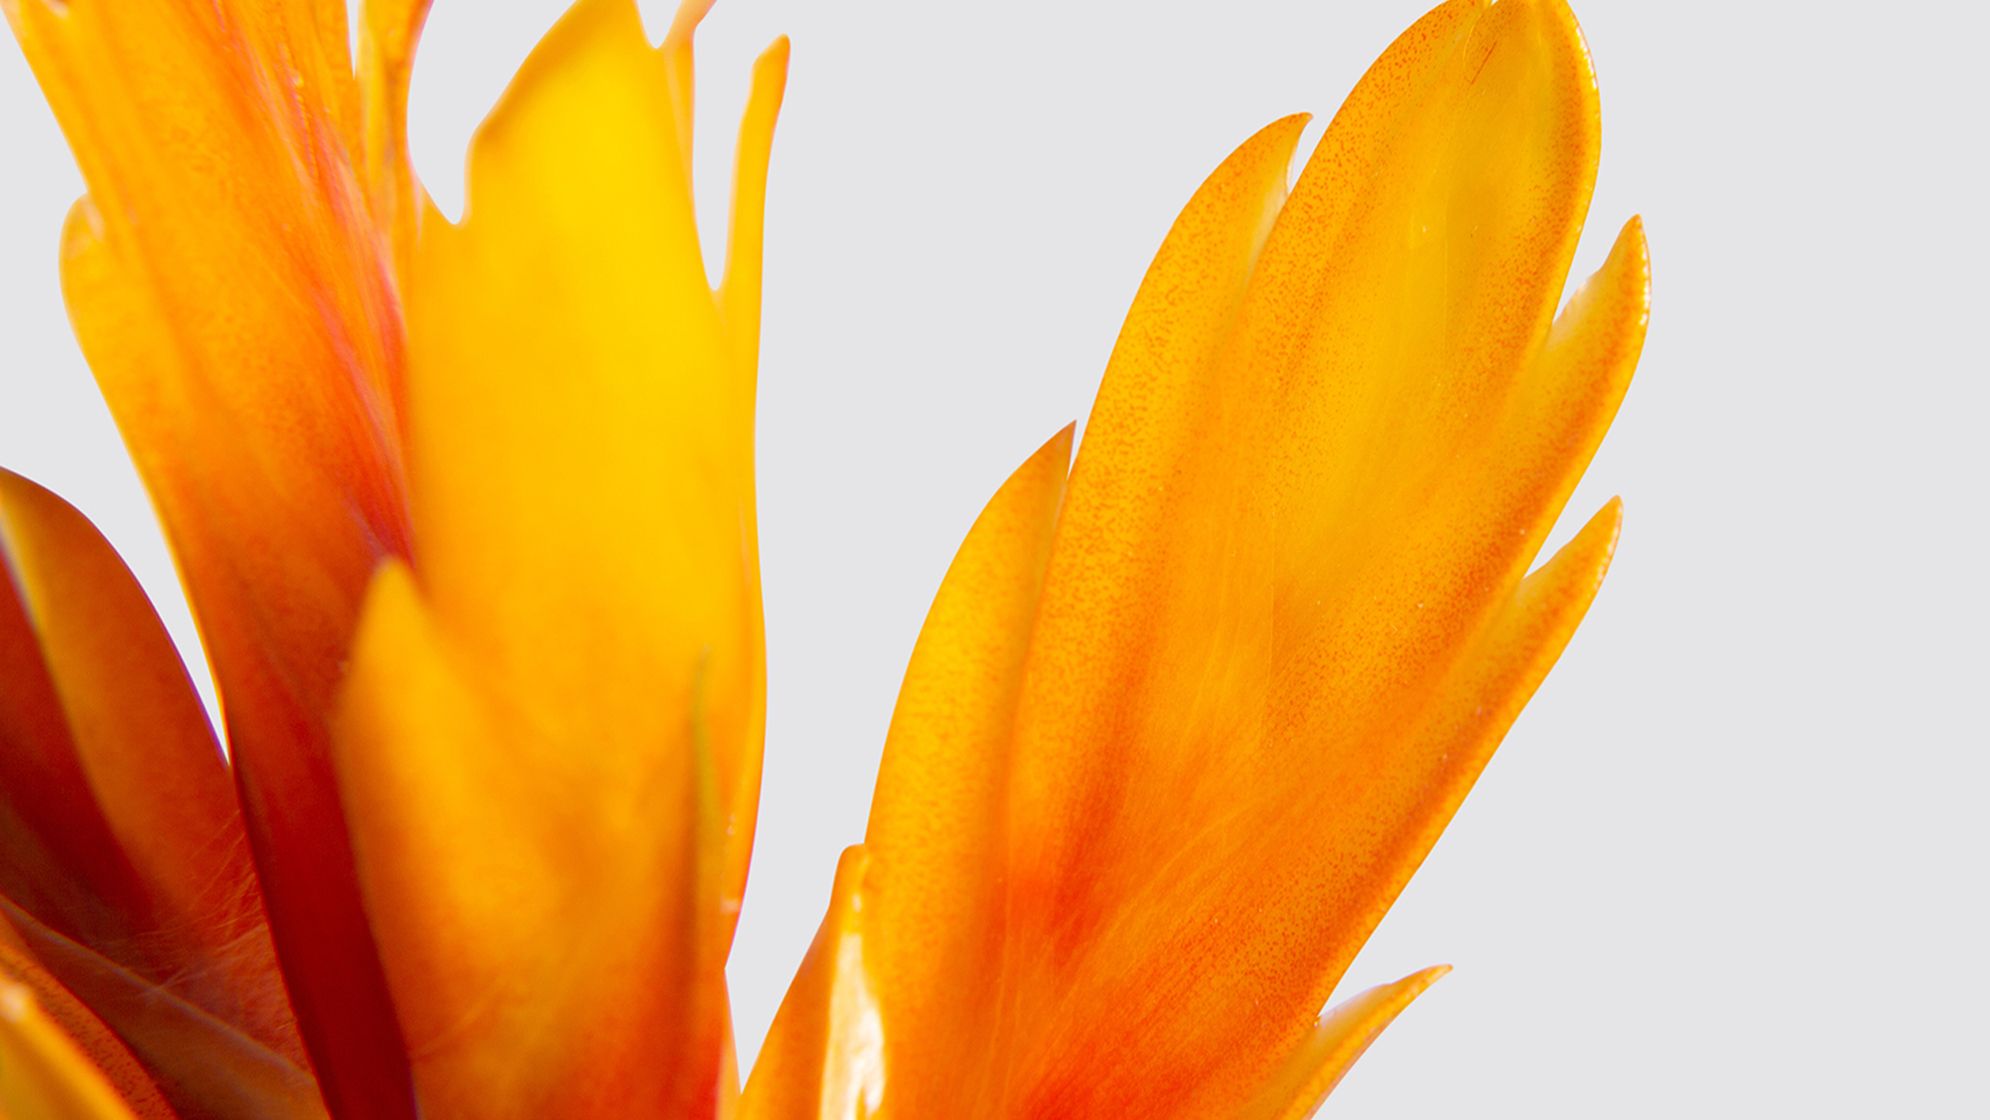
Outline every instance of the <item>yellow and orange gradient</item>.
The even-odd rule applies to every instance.
[[[762,204],[787,45],[761,57],[741,132],[729,243],[715,284],[699,251],[690,184],[693,0],[652,47],[631,0],[581,0],[537,48],[474,141],[462,221],[430,207],[404,150],[408,70],[426,4],[367,0],[355,58],[334,0],[0,0],[77,154],[89,191],[68,220],[62,277],[78,336],[167,526],[223,700],[225,756],[149,603],[84,516],[27,479],[0,482],[0,1099],[6,1116],[103,1117],[1305,1117],[1438,968],[1319,1010],[1589,606],[1617,536],[1614,502],[1538,570],[1532,564],[1622,397],[1644,336],[1648,268],[1635,220],[1598,273],[1556,314],[1596,170],[1596,90],[1576,24],[1560,0],[1453,1],[1420,20],[1370,69],[1288,189],[1302,116],[1274,122],[1239,148],[1189,201],[1138,292],[1074,463],[1069,428],[1028,459],[984,510],[940,588],[901,690],[865,842],[844,855],[827,919],[741,1092],[723,975],[753,836],[765,696],[753,471]]]

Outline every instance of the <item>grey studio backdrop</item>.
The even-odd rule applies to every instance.
[[[1347,977],[1348,991],[1440,961],[1459,967],[1385,1035],[1333,1099],[1326,1116],[1984,1116],[1985,970],[1984,471],[1985,17],[1975,5],[1580,2],[1603,93],[1604,162],[1576,274],[1592,271],[1624,218],[1646,215],[1655,263],[1654,325],[1635,386],[1553,543],[1615,492],[1629,517],[1615,567],[1587,622],[1430,859]],[[749,1061],[821,914],[838,849],[858,839],[899,677],[930,595],[980,504],[1031,448],[1087,409],[1127,302],[1168,223],[1204,174],[1258,125],[1303,108],[1323,122],[1374,55],[1424,9],[1423,1],[981,4],[723,0],[700,35],[699,178],[708,238],[721,235],[734,123],[753,54],[779,31],[793,35],[795,61],[772,174],[759,437],[771,697],[759,842],[731,968],[742,1056]],[[0,461],[55,487],[91,514],[140,573],[186,652],[199,649],[150,511],[68,331],[56,284],[57,226],[81,182],[16,48],[0,49]],[[415,77],[411,125],[418,169],[447,212],[460,208],[467,136],[562,2],[439,2]],[[659,35],[668,5],[645,5]]]

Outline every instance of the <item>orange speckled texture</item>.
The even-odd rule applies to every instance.
[[[1019,548],[1006,581],[987,575],[988,546],[972,534],[927,621],[886,750],[872,827],[918,814],[958,835],[999,838],[999,855],[963,851],[928,866],[875,859],[864,883],[863,945],[884,1018],[886,1117],[1304,1116],[1430,972],[1336,1020],[1360,1045],[1327,1046],[1317,1016],[1355,953],[1419,863],[1588,607],[1613,549],[1620,513],[1612,502],[1540,572],[1526,575],[1621,400],[1643,339],[1648,283],[1642,228],[1631,222],[1599,275],[1555,316],[1593,183],[1598,144],[1596,89],[1575,19],[1559,0],[1444,4],[1394,43],[1349,97],[1287,198],[1288,159],[1304,118],[1280,120],[1244,144],[1199,190],[1164,242],[1129,312],[1068,482],[1034,612],[1007,607],[1008,630],[957,625],[959,597],[1029,586],[1037,559]],[[1005,672],[954,678],[949,704],[929,704],[922,665],[1007,665]],[[957,746],[950,777],[918,787],[898,775],[938,770],[933,743]]]

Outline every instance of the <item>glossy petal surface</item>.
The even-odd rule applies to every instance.
[[[859,1120],[876,1112],[884,1090],[885,1053],[877,991],[865,960],[865,908],[873,904],[863,892],[872,859],[862,844],[846,850],[839,862],[829,910],[760,1051],[741,1106],[742,1120],[806,1117],[810,1120]]]
[[[1450,969],[1441,965],[1360,993],[1328,1012],[1304,1039],[1300,1047],[1262,1088],[1255,1102],[1239,1115],[1239,1120],[1307,1120],[1315,1114],[1328,1095],[1385,1028],[1415,999]]]

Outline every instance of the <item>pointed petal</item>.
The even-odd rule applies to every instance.
[[[1342,900],[1342,921],[1327,944],[1350,957],[1382,917],[1441,833],[1504,735],[1560,655],[1599,590],[1613,554],[1622,522],[1622,504],[1613,498],[1550,561],[1528,577],[1462,659],[1405,745],[1377,763],[1368,799],[1351,806],[1340,832],[1366,837],[1367,844],[1339,867],[1347,885]]]
[[[1502,680],[1500,705],[1531,690],[1581,611],[1542,623],[1520,581],[1621,398],[1644,328],[1643,245],[1633,226],[1599,281],[1550,327],[1595,172],[1596,95],[1578,30],[1559,0],[1446,4],[1404,35],[1362,82],[1282,210],[1283,153],[1233,157],[1257,191],[1199,193],[1176,233],[1208,220],[1218,236],[1169,240],[1135,303],[1075,467],[1051,558],[1015,721],[1000,962],[952,996],[958,1005],[992,1009],[951,1068],[993,1068],[990,1114],[1234,1114],[1299,1044],[1361,939],[1430,845],[1506,724],[1466,743],[1434,730],[1490,663],[1513,664],[1497,634],[1547,632]],[[1598,528],[1547,579],[1594,556]]]
[[[303,1055],[273,955],[239,810],[221,753],[177,653],[134,578],[82,514],[47,490],[0,470],[0,556],[12,578],[0,591],[0,643],[14,669],[6,677],[7,711],[33,691],[43,714],[31,736],[0,732],[7,807],[40,844],[7,861],[8,894],[52,924],[299,1060]]]
[[[759,347],[766,183],[775,126],[785,86],[789,51],[785,36],[768,48],[754,64],[751,93],[740,131],[725,272],[717,297],[721,322],[733,350],[734,374],[741,407],[751,413],[756,389]],[[757,505],[749,456],[742,549],[747,565],[751,618],[747,627],[752,645],[747,655],[754,668],[748,710],[751,723],[742,733],[742,741],[756,746],[737,753],[738,776],[730,781],[727,834],[738,839],[728,846],[724,875],[725,907],[735,916],[743,895],[760,792],[761,753],[757,745],[764,737],[765,685],[764,618],[761,605]]]
[[[784,93],[790,49],[788,40],[782,36],[766,49],[755,64],[749,101],[740,129],[726,260],[720,292],[721,314],[736,349],[738,366],[749,374],[757,369],[760,329],[766,190],[774,130]]]
[[[339,730],[339,775],[366,895],[428,1115],[711,1114],[725,1090],[727,1030],[722,971],[750,834],[764,691],[752,502],[752,395],[699,252],[671,65],[687,48],[676,37],[652,51],[630,0],[581,0],[535,51],[473,145],[464,221],[424,223],[410,282],[409,464],[419,552],[414,569],[385,568],[369,599]],[[551,1025],[589,1022],[585,1038]]]
[[[329,768],[325,724],[367,579],[383,556],[406,553],[398,425],[403,340],[394,285],[391,238],[368,201],[358,93],[348,54],[343,5],[331,0],[181,4],[152,0],[6,0],[6,12],[75,152],[90,194],[74,209],[64,238],[64,289],[80,342],[166,524],[223,696],[234,760],[279,951],[314,1060],[334,1099],[365,1116],[408,1116],[405,1064],[359,905]]]
[[[358,76],[364,122],[364,173],[377,226],[388,232],[393,248],[396,275],[404,280],[427,199],[414,175],[408,150],[406,110],[415,49],[432,0],[365,0],[360,9]]]
[[[1283,200],[1292,151],[1308,118],[1292,115],[1261,130],[1212,173],[1177,219],[1144,279],[1113,353],[1072,477],[1058,532],[1030,665],[1031,685],[1022,726],[1031,737],[1016,748],[1012,816],[1017,844],[1051,844],[1057,850],[1021,853],[1018,864],[1077,868],[1068,855],[1090,845],[1095,818],[1081,806],[1105,760],[1097,748],[1125,716],[1119,694],[1137,670],[1162,614],[1151,585],[1172,558],[1157,545],[1178,528],[1188,495],[1224,490],[1231,477],[1211,478],[1190,450],[1205,443],[1221,446],[1247,430],[1236,399],[1211,373],[1233,344],[1235,320],[1260,249]]]
[[[1377,986],[1352,997],[1325,1015],[1273,1081],[1269,1082],[1254,1103],[1238,1115],[1240,1120],[1309,1120],[1368,1047],[1413,1000],[1450,970],[1448,966],[1435,966],[1389,984]]]
[[[125,1107],[142,1120],[173,1120],[175,1114],[156,1086],[125,1046],[97,1016],[41,966],[4,921],[0,921],[0,988],[24,988],[32,994],[39,1012],[64,1034],[85,1061],[104,1079]],[[0,1116],[38,1116],[43,1114],[8,1104],[7,1090],[0,1090]],[[0,1079],[14,1060],[0,1055]]]
[[[977,1037],[975,1017],[960,1014],[959,996],[996,964],[994,929],[999,923],[1004,770],[1022,671],[1069,461],[1073,429],[1066,427],[1012,474],[977,519],[949,569],[919,635],[890,726],[867,834],[870,865],[864,893],[866,938],[885,1026],[893,1108],[902,1115],[930,1115],[962,1096],[971,1073],[956,1056],[971,1052]]]
[[[1641,226],[1633,219],[1602,269],[1571,301],[1508,403],[1478,443],[1461,454],[1452,481],[1432,497],[1422,519],[1379,548],[1373,570],[1350,578],[1360,598],[1319,640],[1368,660],[1342,679],[1380,679],[1386,688],[1337,690],[1341,702],[1331,708],[1317,698],[1291,717],[1295,735],[1324,747],[1321,787],[1343,791],[1313,837],[1324,874],[1317,880],[1320,917],[1335,915],[1330,934],[1320,945],[1327,975],[1338,978],[1426,853],[1512,719],[1471,750],[1402,733],[1454,705],[1473,673],[1489,671],[1496,637],[1548,582],[1553,564],[1519,584],[1617,410],[1642,347],[1648,298],[1648,275]],[[1554,562],[1593,565],[1595,582],[1607,565],[1620,513],[1612,502]],[[1594,593],[1593,581],[1538,668],[1544,675]],[[1374,880],[1364,862],[1335,852],[1384,858],[1387,874]],[[1368,723],[1344,733],[1328,722],[1366,711]],[[1437,779],[1445,767],[1464,776],[1462,785]],[[1541,678],[1537,675],[1521,690],[1512,715]],[[1506,589],[1488,604],[1479,604],[1490,589]]]
[[[0,981],[0,1114],[49,1120],[135,1120],[134,1115],[91,1062],[39,1008],[27,987]]]
[[[839,861],[829,910],[757,1056],[741,1107],[741,1120],[860,1120],[878,1114],[886,1070],[883,1030],[871,977],[885,972],[867,961],[865,948],[870,860],[863,844],[847,849]]]
[[[307,1070],[173,993],[171,989],[144,979],[105,957],[43,925],[0,898],[0,924],[11,928],[11,937],[114,1033],[150,1076],[160,1093],[183,1115],[220,1120],[323,1120],[327,1114],[317,1085]]]
[[[1126,753],[1133,744],[1201,735],[1236,743],[1249,729],[1227,721],[1249,717],[1210,702],[1262,675],[1264,639],[1252,630],[1267,615],[1265,560],[1244,548],[1226,518],[1248,516],[1262,487],[1247,451],[1261,424],[1266,395],[1218,376],[1236,345],[1236,323],[1264,242],[1283,200],[1291,150],[1306,119],[1294,116],[1262,130],[1219,167],[1178,218],[1141,287],[1111,362],[1073,472],[1049,567],[1016,722],[1007,818],[1007,891],[1001,997],[970,997],[968,1002],[998,1008],[980,1028],[992,1041],[968,1051],[999,1064],[1007,1108],[1083,1111],[1084,1084],[1100,1084],[1099,1102],[1112,1100],[1113,1070],[1146,1080],[1157,1099],[1180,1095],[1195,1073],[1164,1076],[1140,1063],[1145,1047],[1122,1047],[1127,1064],[1100,1062],[1082,1034],[1096,1025],[1090,1003],[1068,1004],[1068,972],[1100,931],[1118,920],[1111,898],[1132,866],[1171,875],[1167,849],[1117,825],[1111,807],[1124,803],[1140,763]],[[1181,643],[1200,639],[1228,643],[1228,653],[1204,671],[1163,680],[1151,666],[1190,667]],[[1177,826],[1193,826],[1202,797],[1185,783],[1149,792]],[[1174,985],[1156,985],[1128,1005],[1169,999]],[[1236,453],[1235,460],[1198,451],[1205,446]],[[1141,1111],[1136,1094],[1123,1107]]]

